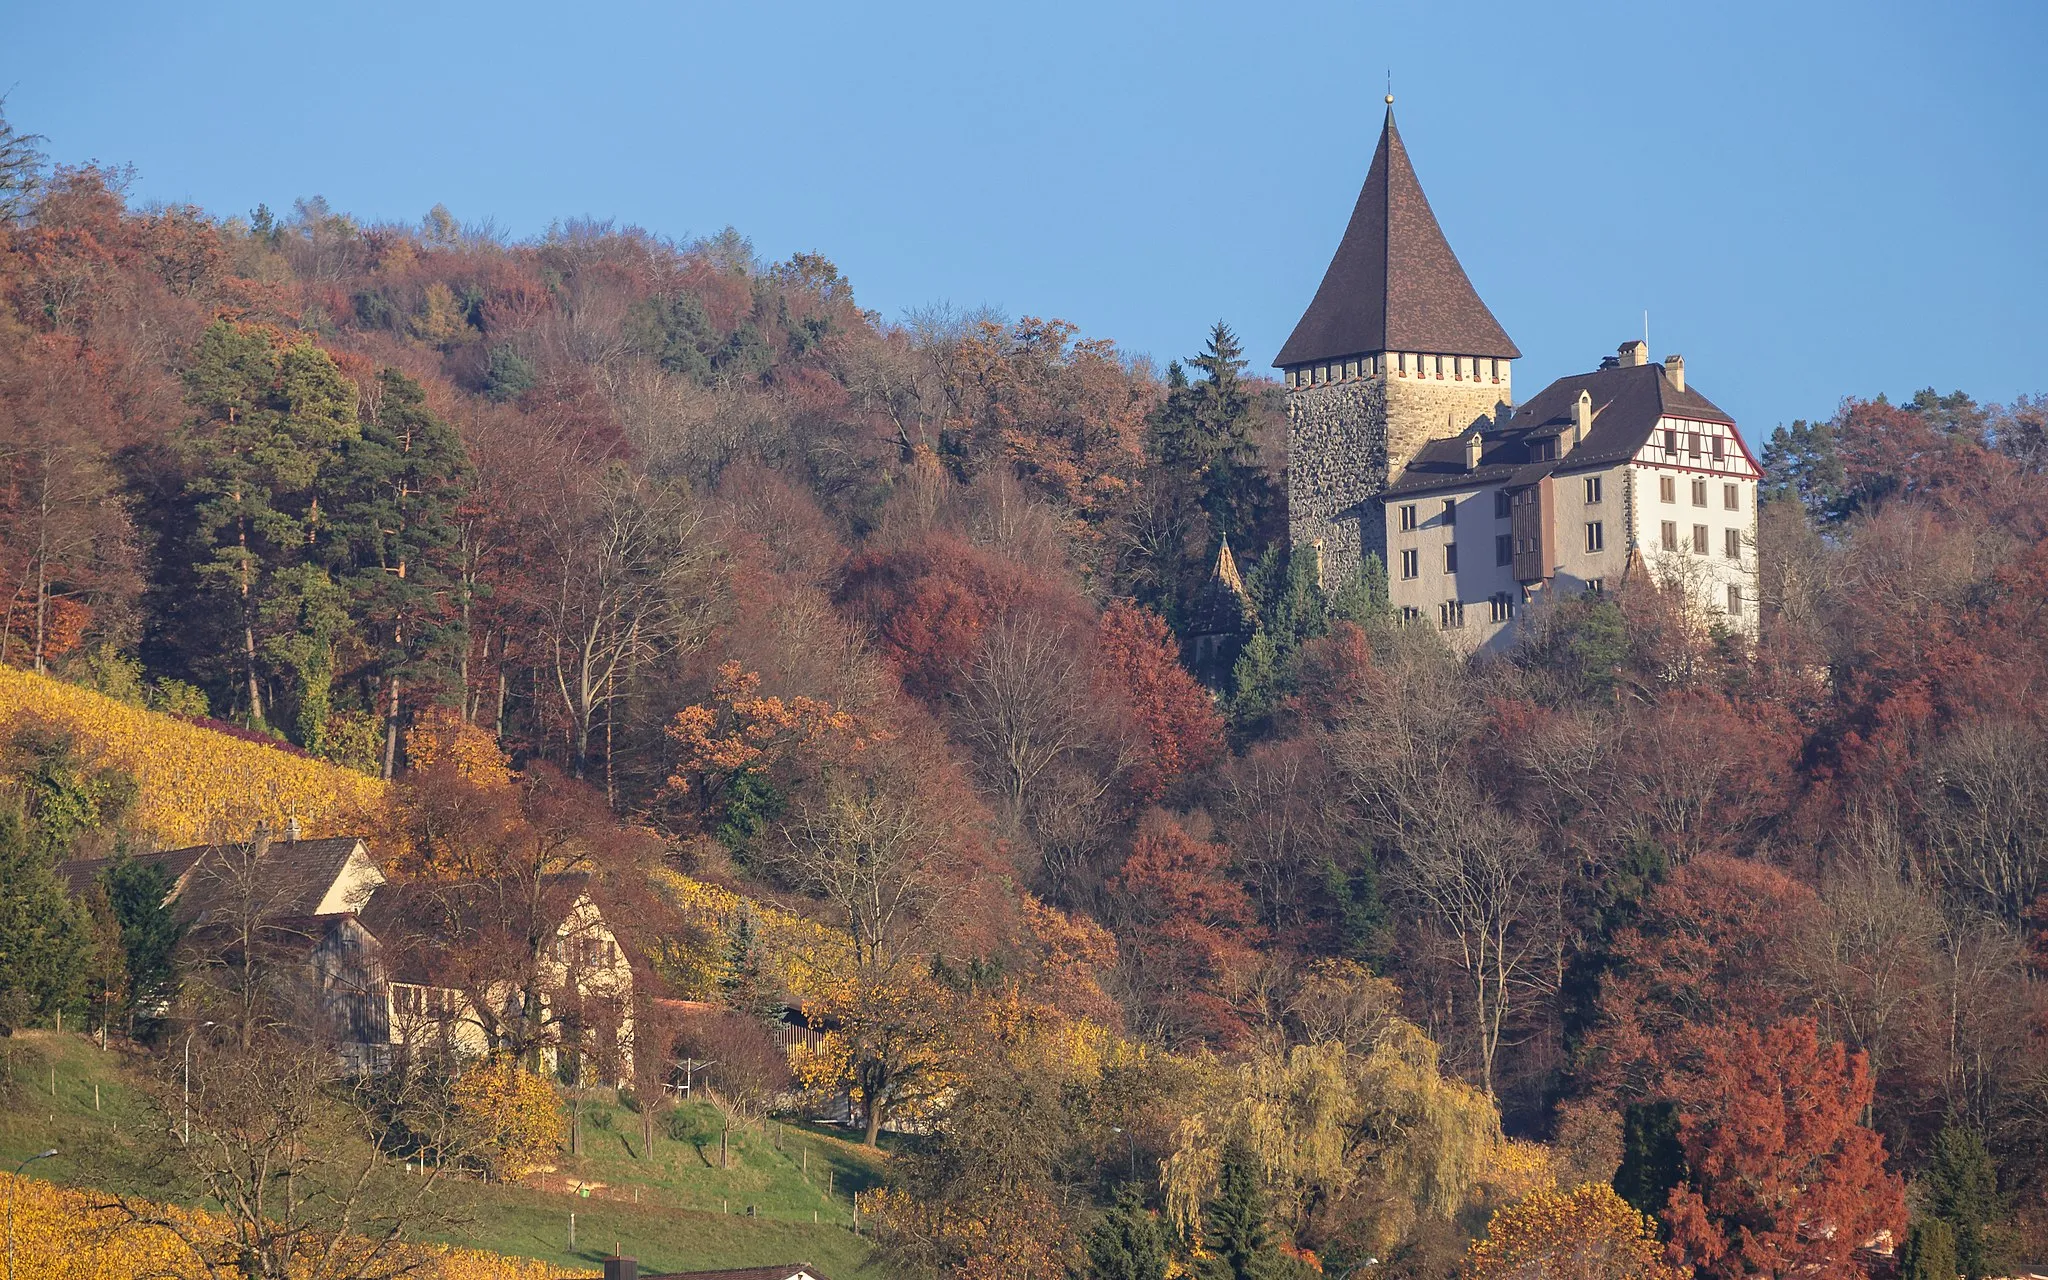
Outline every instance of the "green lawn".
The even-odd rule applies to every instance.
[[[644,1269],[695,1269],[809,1261],[837,1280],[878,1274],[865,1267],[870,1250],[851,1230],[851,1195],[880,1182],[883,1157],[822,1128],[776,1125],[733,1132],[731,1169],[718,1168],[718,1112],[703,1102],[686,1106],[680,1142],[658,1130],[652,1160],[642,1159],[639,1116],[616,1103],[585,1102],[583,1156],[563,1156],[543,1186],[483,1186],[467,1181],[444,1181],[445,1206],[464,1226],[429,1236],[461,1245],[592,1269],[616,1246],[641,1260]],[[11,1055],[13,1083],[0,1107],[0,1158],[7,1170],[28,1153],[55,1146],[64,1154],[33,1166],[32,1172],[65,1183],[106,1182],[115,1176],[102,1156],[146,1121],[147,1108],[130,1082],[142,1065],[101,1049],[83,1036],[25,1030],[0,1043],[0,1055]],[[574,1188],[581,1182],[603,1184],[586,1197]],[[568,1239],[570,1213],[576,1214],[575,1246]]]

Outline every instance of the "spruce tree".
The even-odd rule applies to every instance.
[[[158,862],[143,863],[123,853],[100,874],[114,917],[118,924],[128,977],[129,1008],[148,1017],[168,1008],[176,997],[179,978],[175,956],[185,931],[165,901],[174,880]]]
[[[90,946],[88,923],[80,906],[69,898],[55,871],[54,855],[35,846],[17,809],[0,809],[0,1024],[49,1018],[60,1010],[78,1007],[83,992]]]
[[[1951,1225],[1939,1218],[1922,1218],[1913,1222],[1899,1256],[1899,1273],[1901,1280],[1954,1280],[1959,1273],[1955,1235]]]
[[[1085,1240],[1091,1280],[1165,1280],[1170,1265],[1169,1242],[1166,1229],[1157,1216],[1146,1210],[1135,1186],[1126,1185],[1119,1193],[1114,1207],[1097,1222]]]
[[[1276,1256],[1269,1232],[1266,1196],[1261,1188],[1255,1155],[1242,1141],[1233,1141],[1223,1152],[1218,1189],[1205,1214],[1203,1244],[1210,1255],[1205,1266],[1206,1280],[1267,1280]]]
[[[1946,1222],[1953,1231],[1955,1260],[1960,1273],[1969,1280],[1977,1280],[1995,1271],[1992,1244],[1986,1229],[2001,1216],[1996,1169],[1979,1133],[1951,1123],[1937,1135],[1930,1164],[1922,1180],[1929,1214]]]
[[[1685,1176],[1683,1154],[1678,1141],[1678,1117],[1676,1107],[1669,1102],[1641,1103],[1630,1104],[1624,1116],[1623,1157],[1611,1183],[1618,1194],[1641,1213],[1656,1215],[1664,1212],[1671,1192]]]

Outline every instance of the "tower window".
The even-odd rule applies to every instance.
[[[1717,461],[1723,460],[1725,456],[1725,438],[1717,434],[1711,437],[1711,457]]]
[[[1417,506],[1413,504],[1403,504],[1400,508],[1400,530],[1405,531],[1414,531],[1418,526]]]
[[[1664,429],[1663,434],[1663,453],[1674,456],[1678,453],[1677,434],[1676,429]]]
[[[1701,436],[1698,431],[1687,432],[1688,440],[1688,452],[1690,457],[1696,459],[1701,456]]]
[[[1447,526],[1454,526],[1456,522],[1456,499],[1445,499],[1443,502],[1442,523]]]
[[[1500,566],[1505,566],[1511,564],[1513,556],[1513,536],[1508,534],[1496,535],[1495,541],[1496,547],[1496,563]]]
[[[1727,613],[1731,616],[1741,616],[1743,611],[1743,593],[1740,585],[1730,584],[1727,588]]]
[[[1440,604],[1440,625],[1444,630],[1459,629],[1464,626],[1464,606],[1462,601],[1452,600]]]
[[[1731,560],[1739,560],[1741,556],[1741,531],[1732,527],[1724,531],[1724,558]]]
[[[1435,368],[1435,374],[1440,380],[1444,375],[1444,359],[1440,354],[1434,358]]]
[[[1496,519],[1507,519],[1512,517],[1512,497],[1506,489],[1494,492],[1494,506]]]
[[[1504,592],[1493,595],[1490,599],[1490,622],[1503,623],[1511,620],[1514,614],[1514,600],[1510,594]]]
[[[1663,550],[1674,552],[1678,550],[1678,524],[1674,521],[1663,521],[1661,525],[1661,545]]]
[[[1724,508],[1732,511],[1740,509],[1740,487],[1736,484],[1725,484],[1723,488],[1724,494]]]
[[[1602,551],[1604,547],[1604,522],[1595,521],[1586,523],[1586,549],[1589,553]]]
[[[1403,579],[1416,579],[1419,575],[1419,550],[1412,548],[1401,551],[1401,572]]]
[[[1707,482],[1701,478],[1691,481],[1691,502],[1694,507],[1704,507],[1708,505],[1707,490]]]
[[[1675,478],[1670,476],[1660,476],[1659,481],[1659,493],[1660,501],[1667,503],[1676,503]]]
[[[1693,526],[1692,549],[1695,554],[1706,556],[1709,552],[1710,531],[1708,526],[1703,524],[1697,524]]]
[[[1444,573],[1455,573],[1458,567],[1457,554],[1457,543],[1449,543],[1444,546]]]
[[[1584,487],[1585,503],[1590,504],[1597,504],[1603,501],[1603,493],[1602,478],[1598,476],[1589,476],[1584,479]]]

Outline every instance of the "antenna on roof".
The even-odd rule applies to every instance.
[[[1391,89],[1391,69],[1389,68],[1386,75],[1386,92],[1385,101],[1387,105],[1391,106],[1394,101],[1394,96]]]
[[[1649,320],[1649,313],[1646,308],[1643,313],[1643,339],[1646,350],[1646,357],[1649,344],[1650,333]]]

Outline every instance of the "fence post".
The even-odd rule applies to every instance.
[[[575,1235],[575,1225],[576,1215],[573,1210],[569,1213],[568,1224],[568,1247],[573,1250],[576,1244]]]

